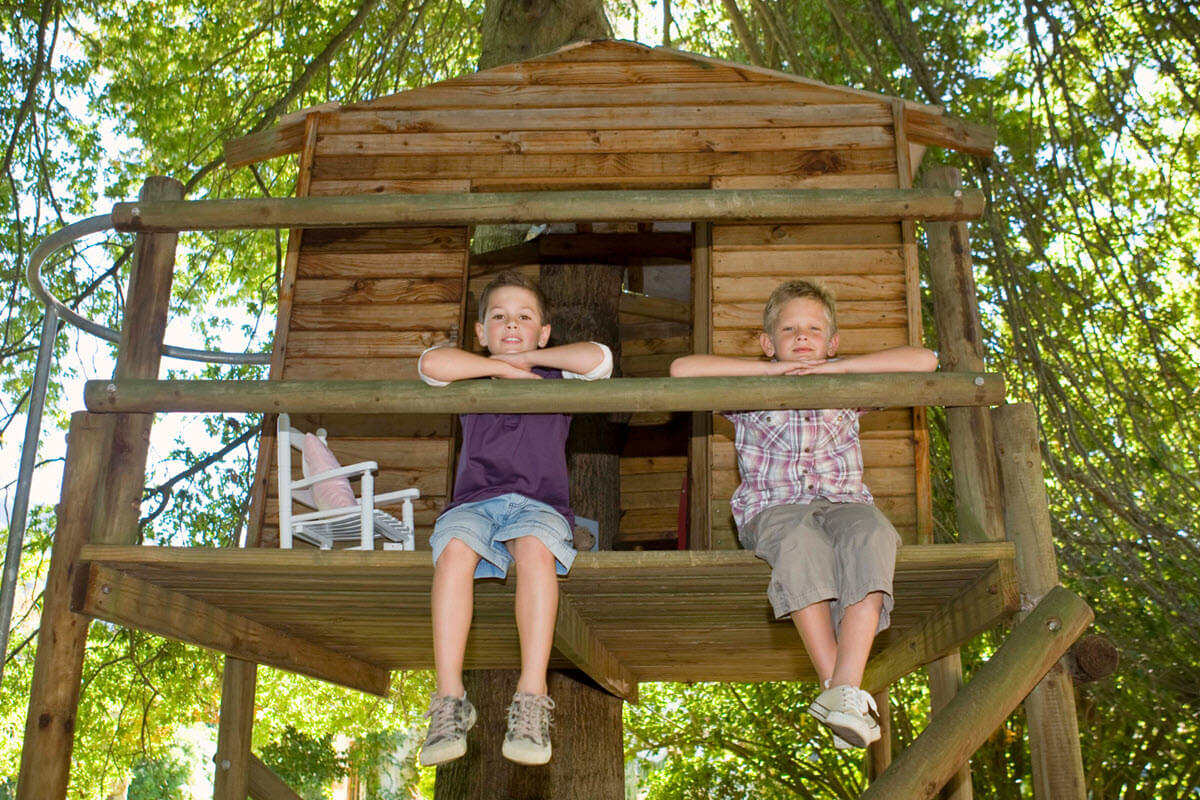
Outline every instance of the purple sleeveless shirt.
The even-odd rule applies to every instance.
[[[570,506],[565,448],[571,417],[564,414],[466,414],[460,416],[463,435],[452,501],[446,505],[445,510],[464,504],[488,499],[509,493],[516,493],[551,506],[565,517],[570,528],[574,529],[574,516]],[[562,379],[562,371],[555,369],[534,367],[533,371],[545,379]]]

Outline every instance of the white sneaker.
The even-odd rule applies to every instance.
[[[502,754],[507,760],[526,765],[543,765],[549,761],[552,753],[549,730],[551,723],[551,713],[555,704],[548,696],[517,692],[508,710],[507,732],[502,747]]]
[[[856,687],[841,685],[824,690],[810,705],[808,711],[835,734],[835,747],[842,749],[853,747],[865,747],[880,738],[880,731],[877,720],[878,713],[876,705],[870,694]]]

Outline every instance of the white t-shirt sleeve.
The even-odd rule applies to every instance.
[[[421,380],[430,386],[441,387],[448,386],[450,382],[440,381],[427,375],[423,372],[422,365],[424,356],[431,351],[448,345],[435,345],[423,351],[418,361],[418,374]]]
[[[606,379],[611,376],[613,369],[613,359],[611,350],[606,345],[596,342],[591,342],[603,351],[603,357],[601,361],[598,365],[588,372],[583,374],[562,370],[563,379],[574,379],[590,381],[600,379]]]

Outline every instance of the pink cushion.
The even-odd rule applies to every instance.
[[[313,499],[318,509],[322,510],[354,506],[357,502],[348,478],[342,477],[319,481],[312,486]],[[327,471],[337,469],[340,465],[328,446],[312,433],[306,433],[303,446],[302,468],[304,476],[308,477]]]

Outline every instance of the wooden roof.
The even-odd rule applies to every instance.
[[[381,694],[386,691],[390,669],[432,669],[429,592],[433,569],[429,553],[186,548],[86,545],[83,550],[72,608],[89,616],[167,636],[244,658]],[[808,680],[814,675],[792,624],[773,620],[766,596],[770,568],[748,552],[643,551],[580,553],[569,576],[563,577],[552,667],[577,666],[613,693],[634,700],[638,682]],[[905,546],[898,553],[892,627],[879,637],[864,685],[875,690],[1011,615],[1019,606],[1012,544]],[[514,578],[504,581],[477,581],[474,621],[466,656],[466,669],[519,667],[518,641],[513,616]]]
[[[471,118],[470,128],[524,129],[523,108],[558,108],[586,129],[586,116],[605,117],[588,109],[635,105],[644,106],[645,113],[627,123],[635,127],[743,129],[743,116],[770,108],[777,114],[799,116],[796,124],[821,124],[808,116],[829,114],[832,107],[842,106],[842,113],[876,114],[886,124],[891,122],[895,103],[903,108],[907,140],[915,145],[940,146],[984,156],[991,156],[996,134],[984,126],[945,116],[939,107],[846,87],[833,86],[796,75],[628,41],[606,40],[574,43],[549,54],[485,70],[362,103],[326,103],[283,116],[275,127],[225,143],[226,164],[232,168],[303,150],[307,118],[314,113],[329,118],[369,111],[393,112],[395,132],[417,135],[439,129],[437,123],[421,118],[421,113],[453,110],[457,117]],[[553,137],[562,126],[561,115],[545,135]],[[655,124],[653,107],[663,106],[664,119]],[[481,147],[478,142],[463,142],[467,151]],[[738,150],[739,133],[729,145],[730,150]],[[491,147],[505,147],[505,141],[494,141]],[[832,117],[823,124],[838,125]]]

